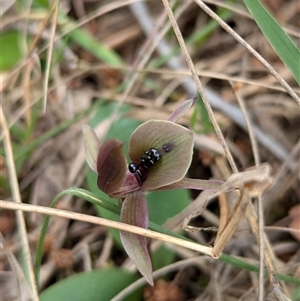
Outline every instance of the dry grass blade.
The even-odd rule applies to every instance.
[[[16,257],[10,249],[6,246],[4,238],[0,232],[1,250],[1,260],[4,256],[7,258],[12,271],[12,272],[2,276],[6,280],[1,279],[1,297],[4,300],[12,299],[16,300],[17,299],[22,298],[22,300],[32,300],[32,291],[30,286],[26,278],[21,266]]]
[[[22,204],[20,193],[18,181],[16,173],[15,165],[14,161],[10,135],[7,124],[4,114],[2,106],[0,108],[0,120],[1,124],[4,134],[4,146],[6,157],[9,175],[10,185],[12,193],[13,200],[18,204]],[[32,299],[35,301],[39,300],[34,274],[33,268],[33,264],[30,251],[25,221],[24,216],[21,210],[16,211],[16,215],[18,223],[18,228],[20,239],[22,242],[26,265],[26,269],[28,273],[32,294]]]
[[[259,284],[259,295],[258,297],[260,301],[262,301],[264,297],[264,255],[264,222],[262,202],[262,198],[260,195],[257,199],[258,203],[258,212],[259,234],[259,239],[260,257],[260,261]],[[246,122],[252,147],[252,151],[254,156],[255,165],[259,167],[260,161],[260,157],[259,155],[257,142],[253,131],[249,116],[248,116],[246,108],[245,103],[241,96],[239,95],[238,90],[234,89],[234,86],[232,82],[230,82],[241,109],[245,117]]]
[[[280,84],[281,86],[285,88],[293,99],[300,105],[300,99],[294,91],[290,86],[264,58],[243,39],[233,30],[217,15],[202,2],[203,1],[198,0],[194,0],[207,14],[219,23],[219,25],[231,35],[242,45],[258,60],[261,62]]]
[[[51,11],[53,10],[53,18],[51,32],[49,44],[49,49],[48,49],[46,65],[44,79],[43,88],[44,86],[43,96],[44,94],[43,101],[43,111],[45,114],[46,110],[47,102],[48,90],[49,80],[51,67],[51,63],[53,54],[54,42],[56,30],[58,22],[58,17],[60,1],[56,0],[53,5],[53,7]]]

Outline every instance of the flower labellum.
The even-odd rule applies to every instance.
[[[129,163],[129,169],[136,174],[137,181],[141,184],[141,190],[148,191],[180,181],[185,175],[191,162],[193,150],[193,135],[191,131],[170,121],[156,120],[149,120],[138,127],[132,134],[129,143],[129,156],[133,163]]]

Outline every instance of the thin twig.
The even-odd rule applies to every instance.
[[[16,205],[20,205],[22,204],[18,182],[16,172],[10,135],[7,124],[4,114],[2,106],[0,108],[0,122],[1,122],[4,134],[4,147],[5,151],[8,170],[11,191],[12,193],[12,197],[15,203],[11,202],[7,202]],[[24,253],[26,268],[24,269],[28,272],[29,279],[32,295],[33,300],[37,301],[39,300],[36,282],[35,280],[34,273],[33,264],[31,256],[29,244],[24,216],[22,211],[18,210],[16,212],[16,216],[18,224],[18,229],[21,242],[23,247],[22,250]]]

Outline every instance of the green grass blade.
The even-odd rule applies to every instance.
[[[278,23],[270,14],[258,0],[244,0],[244,2],[259,27],[270,44],[283,62],[289,69],[298,83],[300,83],[300,51],[290,37],[289,37]]]
[[[93,54],[95,57],[109,65],[116,66],[122,66],[123,62],[121,57],[112,49],[108,48],[100,42],[90,33],[82,28],[78,27],[76,23],[70,18],[62,14],[59,16],[60,27],[64,32],[68,32],[67,37],[73,42],[80,46],[84,49]]]
[[[110,65],[115,66],[121,66],[122,64],[122,60],[117,54],[117,53],[101,44],[97,39],[87,32],[80,28],[77,28],[70,32],[68,36],[74,42],[79,45],[83,48],[91,53],[97,58],[102,61]]]

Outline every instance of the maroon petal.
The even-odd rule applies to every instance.
[[[123,151],[123,143],[116,139],[112,139],[105,142],[100,148],[98,153],[97,162],[97,166],[98,180],[97,182],[99,189],[110,195],[111,194],[119,189],[124,181],[127,167],[126,160]]]
[[[127,194],[141,189],[141,185],[137,182],[135,175],[131,173],[128,171],[126,174],[125,179],[121,187],[117,190],[113,192],[110,196],[113,197],[123,197]]]
[[[120,235],[123,246],[129,256],[133,261],[141,273],[151,285],[153,285],[152,266],[150,257],[147,246],[147,240],[145,236],[143,236],[124,231],[120,231]],[[148,211],[146,197],[144,193],[140,190],[127,194],[127,195],[122,206],[120,220],[124,223],[137,226],[144,228],[148,228]]]

